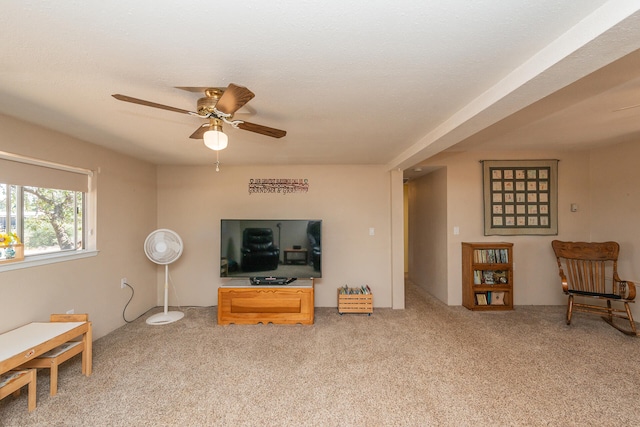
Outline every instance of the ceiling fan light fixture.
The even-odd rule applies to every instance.
[[[220,130],[208,130],[203,134],[204,144],[210,149],[216,151],[222,150],[227,147],[228,143],[228,136]]]

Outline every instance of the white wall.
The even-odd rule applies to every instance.
[[[446,230],[447,252],[447,297],[438,287],[442,274],[435,272],[424,273],[435,283],[426,283],[425,288],[437,289],[435,296],[450,305],[460,305],[462,301],[461,268],[461,242],[505,241],[514,243],[514,304],[519,305],[546,305],[565,304],[566,298],[561,291],[555,259],[551,247],[551,240],[584,240],[589,238],[589,213],[590,209],[589,188],[589,153],[552,151],[538,152],[479,152],[445,153],[432,159],[428,166],[446,167],[446,181],[447,205],[446,220],[439,215],[437,224],[428,226],[440,230]],[[481,160],[517,160],[521,159],[559,159],[558,174],[558,216],[559,232],[557,236],[484,236],[482,172]],[[443,239],[434,231],[426,234],[424,229],[416,236],[410,229],[410,239],[419,239],[419,243],[413,243],[412,247],[431,248],[423,253],[418,252],[412,256],[428,258],[436,246],[433,241],[439,242]],[[434,188],[443,188],[442,178],[434,178]],[[570,212],[570,203],[576,203],[581,207],[577,213]],[[410,185],[421,187],[428,177]],[[461,232],[455,236],[452,229],[457,226]]]
[[[185,240],[185,254],[171,269],[178,300],[172,290],[172,303],[187,305],[217,305],[217,287],[225,280],[218,277],[220,218],[323,218],[323,278],[317,281],[316,306],[335,306],[337,286],[368,284],[374,289],[376,307],[399,307],[394,299],[400,289],[394,272],[392,251],[393,215],[402,215],[402,206],[392,200],[394,180],[383,167],[339,165],[331,166],[226,167],[217,174],[212,167],[155,166],[0,114],[0,150],[90,169],[97,171],[98,205],[97,245],[99,253],[96,257],[31,268],[0,272],[0,332],[73,308],[77,312],[88,312],[94,323],[95,339],[124,324],[122,313],[131,291],[119,289],[120,278],[126,276],[137,291],[126,313],[129,320],[162,303],[163,271],[145,258],[142,245],[149,232],[159,227],[174,228]],[[460,243],[464,241],[514,241],[515,304],[565,304],[549,242],[555,238],[566,240],[616,240],[622,245],[619,269],[623,278],[640,282],[640,229],[637,219],[640,208],[640,171],[636,165],[640,150],[636,141],[590,152],[484,152],[450,153],[432,158],[432,165],[443,168],[418,182],[410,182],[407,192],[410,199],[420,193],[428,200],[414,213],[410,203],[409,274],[422,286],[450,305],[461,305],[461,270]],[[540,159],[559,158],[559,236],[483,236],[482,173],[480,159]],[[250,178],[308,178],[311,186],[307,194],[271,195],[247,193]],[[578,203],[579,212],[570,213],[570,203]],[[459,226],[461,235],[453,236],[453,226]],[[431,260],[432,267],[424,268],[422,260]],[[446,261],[438,259],[446,245]],[[639,307],[633,307],[635,316],[640,317]],[[375,228],[375,236],[369,236],[369,227]],[[421,221],[422,211],[431,219]],[[416,236],[416,223],[423,227]]]
[[[152,165],[67,136],[0,115],[0,150],[89,169],[96,171],[98,200],[97,211],[97,243],[98,255],[94,257],[23,269],[0,272],[0,333],[32,321],[47,321],[51,313],[63,313],[73,308],[76,313],[89,313],[94,326],[94,337],[98,338],[124,324],[122,313],[131,291],[120,289],[120,278],[126,276],[136,288],[135,297],[126,311],[127,319],[133,319],[155,305],[156,289],[156,267],[145,258],[142,245],[146,236],[156,226],[156,168]]]
[[[620,251],[618,269],[620,277],[624,280],[629,280],[636,283],[640,294],[640,172],[638,164],[640,157],[640,145],[637,140],[602,149],[592,151],[590,168],[591,206],[591,232],[590,241],[617,241],[620,245]],[[640,307],[636,304],[632,304],[631,308],[636,320],[640,320]]]
[[[443,167],[409,184],[409,213],[408,217],[410,238],[409,239],[409,272],[408,276],[412,282],[440,300],[448,303],[450,299],[449,294],[447,260],[447,228],[447,169]]]
[[[393,278],[391,256],[391,229],[390,172],[379,166],[354,166],[350,165],[318,166],[222,166],[219,173],[212,167],[160,166],[158,172],[158,226],[173,229],[180,234],[185,244],[184,254],[170,269],[177,296],[172,295],[171,304],[178,301],[183,305],[217,305],[217,287],[231,279],[219,278],[219,262],[220,218],[310,219],[323,219],[322,264],[322,278],[316,280],[315,306],[337,307],[336,288],[347,284],[352,286],[368,284],[374,292],[374,306],[391,308]],[[249,194],[248,185],[251,178],[308,178],[309,188],[308,193],[280,194]],[[395,209],[402,215],[402,198]],[[375,229],[375,236],[369,236],[369,228]],[[398,191],[402,192],[402,182],[398,179]],[[402,262],[399,267],[402,273]]]
[[[125,312],[129,321],[163,302],[163,269],[150,262],[143,253],[143,241],[155,228],[171,228],[180,233],[185,243],[184,255],[171,268],[172,289],[170,295],[170,304],[207,306],[217,304],[217,287],[227,279],[218,278],[220,218],[319,218],[323,220],[323,278],[316,281],[316,306],[337,306],[336,288],[345,284],[353,286],[367,284],[373,289],[375,305],[379,307],[403,307],[402,257],[392,257],[393,244],[401,248],[402,238],[392,239],[394,223],[391,218],[402,218],[402,197],[392,197],[392,186],[402,195],[401,173],[394,175],[380,166],[347,166],[241,167],[223,166],[219,174],[211,167],[156,166],[97,146],[5,116],[0,116],[0,150],[89,169],[96,171],[97,187],[97,256],[49,265],[0,272],[0,299],[4,303],[0,315],[0,333],[29,322],[47,320],[49,315],[73,309],[78,313],[87,312],[94,324],[94,337],[98,338],[123,325],[122,311],[131,294],[129,289],[120,289],[120,277],[126,277],[135,290],[135,296]],[[250,178],[307,178],[310,184],[308,193],[283,195],[248,194],[248,183]],[[375,235],[369,236],[369,228],[375,229]],[[399,270],[393,273],[394,262]]]

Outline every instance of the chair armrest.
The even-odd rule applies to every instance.
[[[566,277],[562,269],[559,270],[559,275],[561,279],[562,287],[564,293],[568,293],[569,289],[568,282]]]
[[[625,281],[627,285],[627,295],[625,299],[630,300],[634,300],[636,295],[636,288],[634,282],[629,281]]]
[[[634,300],[636,295],[636,290],[635,283],[630,281],[625,280],[621,280],[617,273],[614,273],[614,284],[618,284],[618,293],[620,288],[620,284],[625,284],[626,290],[625,295],[619,295],[624,299],[630,300]],[[614,288],[614,292],[616,291]]]

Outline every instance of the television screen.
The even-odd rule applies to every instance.
[[[220,250],[221,258],[220,271],[221,277],[258,277],[317,278],[321,277],[321,240],[322,220],[300,220],[296,219],[274,220],[221,219],[221,245]]]

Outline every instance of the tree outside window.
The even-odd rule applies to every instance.
[[[82,192],[35,187],[0,184],[0,230],[16,232],[24,244],[26,255],[83,249],[82,235],[83,231],[84,196]]]

